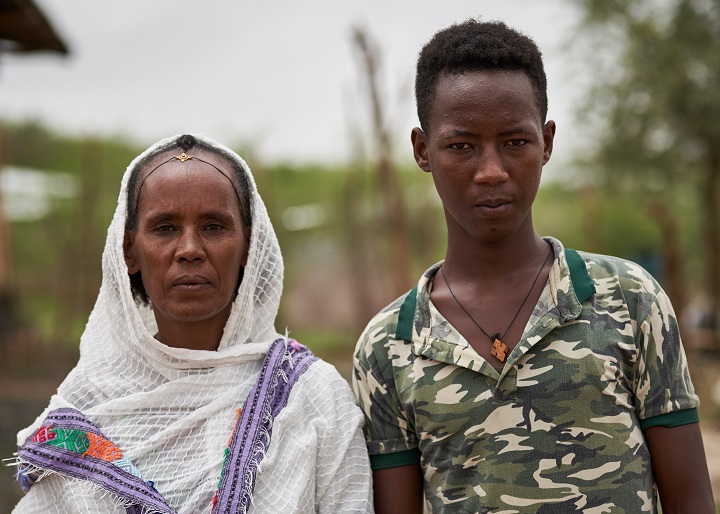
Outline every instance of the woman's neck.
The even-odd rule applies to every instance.
[[[155,338],[162,343],[170,347],[213,351],[217,350],[223,335],[226,323],[230,313],[230,305],[225,316],[199,321],[166,320],[156,312],[155,314],[158,331]]]

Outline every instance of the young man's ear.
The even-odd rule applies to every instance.
[[[543,128],[543,141],[544,145],[543,158],[543,165],[547,163],[551,156],[553,148],[554,137],[556,129],[556,125],[554,121],[550,120],[549,119]]]
[[[420,128],[416,127],[412,129],[411,135],[411,139],[414,155],[416,162],[421,169],[426,172],[431,172],[428,154],[428,144],[426,135]]]
[[[134,255],[134,235],[132,231],[126,230],[124,234],[123,245],[123,251],[126,264],[129,274],[134,274],[141,270],[138,263]]]

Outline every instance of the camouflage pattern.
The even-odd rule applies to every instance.
[[[579,252],[597,291],[581,304],[578,300],[561,242],[548,237],[556,256],[544,290],[516,348],[511,352],[501,373],[479,356],[429,302],[429,290],[440,262],[428,270],[419,282],[411,342],[395,338],[402,296],[373,318],[358,342],[354,359],[353,389],[366,418],[365,436],[371,457],[419,449],[428,513],[541,513],[634,514],[657,511],[657,494],[651,469],[649,452],[640,425],[642,419],[691,413],[699,405],[690,378],[672,306],[657,282],[638,265],[621,259]]]

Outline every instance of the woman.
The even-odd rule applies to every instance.
[[[275,332],[274,325],[282,290],[283,266],[278,242],[247,165],[237,154],[208,138],[184,135],[159,141],[134,160],[123,177],[117,209],[110,227],[103,256],[103,281],[97,301],[81,340],[81,358],[35,423],[18,434],[19,480],[28,493],[14,510],[19,513],[177,512],[334,513],[371,511],[371,489],[368,459],[360,429],[362,418],[345,383],[332,366],[316,359],[307,349]]]

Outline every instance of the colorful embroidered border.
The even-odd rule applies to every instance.
[[[26,492],[45,470],[89,481],[114,494],[125,504],[127,514],[140,514],[146,511],[176,514],[149,480],[145,481],[137,469],[110,440],[80,412],[74,409],[62,408],[50,412],[39,429],[18,450],[18,480]],[[238,414],[236,425],[225,452],[225,460],[212,509],[213,514],[245,513],[250,507],[257,469],[270,443],[274,419],[286,405],[292,388],[304,372],[317,358],[307,348],[293,340],[277,339],[271,346],[264,361],[260,374]]]
[[[175,514],[173,510],[154,488],[152,482],[146,482],[132,463],[123,454],[121,449],[108,440],[81,412],[67,407],[51,411],[44,421],[42,426],[18,449],[18,480],[26,492],[35,482],[39,474],[45,471],[55,472],[72,477],[87,480],[114,494],[125,504],[128,514],[140,513],[146,510],[162,513]]]
[[[274,419],[286,405],[292,388],[302,374],[317,358],[307,348],[293,340],[289,340],[286,346],[285,339],[277,339],[271,346],[267,354],[258,378],[239,413],[238,420],[227,449],[218,491],[213,501],[212,514],[246,513],[250,506],[258,467],[270,443]]]

